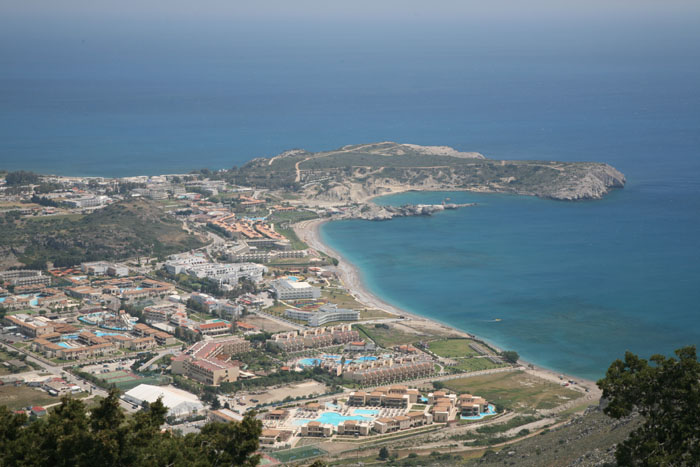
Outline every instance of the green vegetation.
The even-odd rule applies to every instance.
[[[525,412],[537,409],[551,409],[571,400],[581,397],[581,393],[537,377],[532,376],[522,371],[511,371],[493,374],[462,378],[443,382],[444,387],[458,393],[469,393],[479,395],[497,406],[520,412]]]
[[[457,365],[449,368],[454,368],[461,371],[471,372],[472,371],[478,371],[502,367],[505,365],[499,364],[493,362],[487,358],[471,357],[473,358],[469,358],[459,359]]]
[[[457,357],[465,357],[479,355],[476,351],[472,349],[469,345],[474,343],[474,341],[467,339],[458,339],[444,339],[430,342],[428,346],[429,350],[442,357],[452,358]]]
[[[700,369],[695,346],[675,350],[678,359],[655,355],[650,358],[651,363],[630,352],[626,352],[624,361],[618,360],[612,363],[605,376],[598,384],[609,403],[604,410],[605,414],[617,419],[639,413],[644,420],[643,424],[631,433],[627,440],[619,445],[616,452],[616,458],[619,465],[638,465],[642,466],[663,465],[700,465]]]
[[[38,369],[42,367],[26,359],[26,355],[17,351],[0,349],[0,375],[21,373],[23,371],[28,371],[31,369]],[[1,306],[0,309],[0,318],[4,316],[5,312]]]
[[[11,248],[18,252],[19,259],[27,266],[43,268],[48,260],[56,266],[71,266],[84,261],[103,260],[115,260],[138,256],[163,256],[173,253],[200,247],[204,244],[196,237],[184,231],[179,221],[163,212],[156,203],[140,199],[114,204],[84,216],[73,216],[14,219],[0,216],[0,247]]]
[[[327,452],[315,446],[305,446],[287,450],[277,451],[269,455],[283,463],[298,461],[309,459],[316,457],[322,456],[327,454]]]
[[[508,431],[513,428],[528,424],[534,422],[538,420],[538,417],[532,416],[516,416],[504,423],[494,424],[482,426],[475,430],[479,433],[485,434],[492,433],[499,433]]]
[[[354,326],[361,334],[369,338],[381,346],[386,348],[390,348],[396,345],[405,344],[414,344],[420,340],[420,336],[415,334],[410,334],[402,332],[395,327],[388,324],[366,325],[361,325],[359,324]]]
[[[120,407],[117,391],[111,391],[108,397],[102,400],[89,414],[83,401],[64,397],[61,404],[47,416],[27,424],[27,416],[14,414],[5,407],[0,407],[0,465],[63,466],[139,466],[145,465],[202,466],[224,465],[251,466],[259,464],[259,456],[254,454],[258,447],[258,438],[262,430],[261,422],[256,420],[253,413],[247,413],[242,422],[222,423],[211,423],[204,426],[200,433],[183,436],[175,432],[161,431],[161,427],[165,421],[167,409],[159,399],[145,409],[127,418]]]
[[[296,183],[296,164],[299,163],[299,169],[307,173],[312,173],[313,179],[320,180],[316,185],[318,193],[326,192],[335,186],[348,182],[366,183],[371,180],[390,179],[403,183],[421,185],[429,178],[447,188],[485,188],[500,192],[527,193],[547,197],[554,196],[563,188],[575,188],[583,179],[606,169],[605,164],[582,162],[517,161],[506,161],[436,155],[395,143],[375,143],[342,148],[338,150],[316,153],[295,151],[276,157],[272,160],[261,158],[253,160],[243,166],[216,175],[233,183],[293,191],[298,190],[304,182]],[[622,186],[621,182],[615,181],[615,186]]]
[[[17,171],[13,172],[10,172],[5,175],[6,184],[9,186],[17,186],[33,184],[39,184],[40,180],[38,175],[32,172],[22,171]]]
[[[500,353],[500,355],[505,361],[515,364],[518,362],[519,358],[519,354],[515,351],[504,351]]]
[[[284,227],[280,224],[274,224],[274,228],[276,232],[282,235],[290,241],[292,250],[303,250],[308,248],[308,245],[300,240],[295,232],[292,228],[288,226]]]
[[[359,302],[351,295],[344,290],[336,289],[332,289],[327,288],[322,289],[321,298],[325,299],[332,303],[337,304],[339,308],[356,309],[363,309],[364,305]]]

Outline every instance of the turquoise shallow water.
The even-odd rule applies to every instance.
[[[440,213],[432,217],[400,218],[385,222],[352,220],[327,223],[322,227],[322,239],[360,268],[367,288],[396,306],[452,325],[480,336],[504,348],[517,350],[524,358],[550,368],[593,379],[602,375],[611,361],[629,350],[646,355],[655,352],[669,353],[680,345],[700,344],[700,317],[698,313],[700,274],[700,223],[694,213],[700,212],[700,200],[695,189],[680,197],[676,189],[631,183],[627,188],[614,192],[602,201],[566,203],[521,196],[463,193],[407,193],[378,199],[381,204],[436,203],[449,196],[454,202],[477,202],[478,206]]]

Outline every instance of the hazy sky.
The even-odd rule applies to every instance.
[[[0,8],[6,21],[23,16],[63,19],[95,18],[170,19],[190,20],[199,18],[231,20],[254,19],[277,20],[285,19],[386,21],[407,20],[423,21],[446,20],[450,21],[477,18],[549,19],[573,17],[602,17],[609,16],[620,19],[642,16],[650,18],[681,14],[699,14],[700,3],[695,0],[552,0],[518,1],[496,0],[492,1],[432,0],[354,0],[350,1],[316,0],[263,0],[259,1],[217,0],[192,1],[188,0],[131,0],[109,1],[81,0],[4,0]]]

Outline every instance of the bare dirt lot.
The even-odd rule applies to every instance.
[[[306,381],[287,385],[265,390],[263,394],[254,394],[254,392],[261,392],[263,391],[239,392],[236,396],[242,396],[243,405],[235,402],[236,407],[244,408],[254,406],[258,404],[264,404],[274,402],[280,402],[288,396],[294,398],[302,396],[307,397],[312,397],[312,395],[319,395],[326,392],[326,386],[322,383],[314,381]],[[234,407],[233,400],[230,406]]]
[[[249,315],[242,319],[243,322],[253,325],[267,332],[273,333],[287,331],[295,329],[292,327],[284,324],[267,318],[262,316],[256,315]]]

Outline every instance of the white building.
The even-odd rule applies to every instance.
[[[340,309],[334,304],[328,304],[319,308],[319,311],[308,311],[289,309],[285,310],[285,316],[290,318],[308,322],[308,326],[321,326],[327,323],[337,321],[355,321],[359,320],[360,314],[360,310]]]
[[[129,272],[128,267],[121,265],[100,261],[95,262],[90,262],[82,263],[80,267],[82,272],[93,275],[107,275],[121,277],[128,276]]]
[[[320,288],[313,286],[307,282],[298,281],[294,281],[286,279],[280,279],[271,283],[276,298],[280,300],[309,299],[315,299],[320,298],[321,292]]]
[[[164,265],[167,272],[171,274],[177,274],[186,273],[187,268],[191,266],[205,264],[208,262],[203,254],[194,254],[186,253],[184,254],[172,255],[168,257],[168,259]]]
[[[173,416],[178,418],[182,418],[204,412],[205,407],[196,396],[185,391],[167,386],[162,387],[144,384],[141,384],[126,392],[122,397],[127,402],[140,406],[146,401],[151,404],[161,397],[163,403],[168,409],[168,416]]]
[[[103,196],[86,195],[80,197],[68,199],[64,202],[77,208],[97,207],[107,203],[110,198]]]

